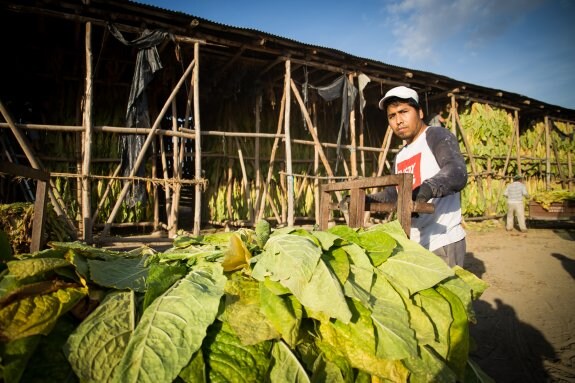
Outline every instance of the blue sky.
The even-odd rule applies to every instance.
[[[343,2],[335,0],[293,0],[289,1],[255,0],[135,0],[139,2],[186,13],[227,25],[254,29],[308,44],[337,49],[353,55],[407,68],[426,71],[474,84],[516,93],[548,103],[568,108],[575,109],[575,0],[359,0]]]

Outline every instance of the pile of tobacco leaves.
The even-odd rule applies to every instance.
[[[297,227],[272,230],[266,221],[260,221],[256,228],[198,236],[182,235],[175,238],[172,247],[163,253],[144,247],[125,252],[100,249],[77,242],[50,242],[48,249],[32,254],[16,254],[3,263],[0,279],[0,377],[5,383],[20,382],[283,382],[491,382],[469,357],[470,344],[469,324],[475,321],[472,303],[487,287],[483,281],[461,267],[450,268],[438,257],[407,238],[397,221],[357,230],[341,224],[326,231],[312,231]]]

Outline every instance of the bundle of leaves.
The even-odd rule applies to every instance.
[[[549,210],[553,203],[563,203],[568,201],[572,203],[575,202],[575,192],[571,192],[565,189],[553,189],[555,190],[540,191],[535,193],[532,197],[533,201],[539,203],[545,210]]]
[[[10,253],[20,253],[29,251],[31,243],[34,209],[34,204],[27,202],[17,202],[10,204],[0,204],[0,231],[4,232],[7,236],[11,247]],[[75,236],[71,231],[63,220],[57,216],[51,204],[49,204],[45,210],[44,236],[43,240],[54,239],[61,241],[71,241]]]
[[[75,243],[51,243],[51,248],[34,254],[24,254],[9,262],[0,282],[0,315],[1,365],[4,382],[64,381],[101,382],[316,382],[479,382],[490,380],[469,358],[470,339],[468,323],[475,321],[472,303],[486,289],[486,283],[460,267],[449,268],[442,260],[406,237],[398,221],[363,229],[338,226],[326,231],[309,231],[302,228],[289,228],[272,231],[264,220],[254,230],[242,229],[235,232],[176,237],[170,250],[160,253],[145,247],[129,252],[111,252]]]

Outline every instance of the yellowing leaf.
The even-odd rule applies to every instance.
[[[224,271],[227,272],[241,269],[248,264],[251,257],[251,254],[240,237],[240,236],[234,233],[230,238],[229,247],[227,251],[225,252],[224,257],[222,264]]]

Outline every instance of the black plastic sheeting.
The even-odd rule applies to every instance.
[[[112,24],[108,24],[108,29],[114,37],[124,44],[138,49],[135,68],[129,96],[126,114],[126,127],[149,128],[151,125],[148,107],[148,102],[145,90],[148,85],[153,79],[156,72],[163,69],[156,46],[170,36],[168,32],[157,30],[144,30],[140,36],[131,41],[126,40],[120,31]],[[132,135],[122,135],[119,142],[121,157],[122,172],[123,176],[129,176],[135,164],[138,155],[142,149],[146,138],[144,135]],[[146,198],[146,192],[145,185],[140,182],[135,182],[126,198],[127,203],[131,208],[139,202],[144,202]],[[145,177],[145,160],[134,174],[139,177]]]

